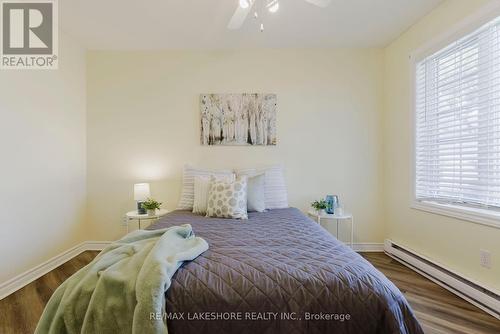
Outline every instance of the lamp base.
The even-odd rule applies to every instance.
[[[137,210],[138,214],[146,214],[146,209],[142,207],[142,203],[144,202],[137,202]]]

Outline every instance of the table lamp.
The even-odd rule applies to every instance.
[[[139,184],[134,184],[134,199],[137,203],[137,208],[138,214],[146,214],[146,209],[142,208],[142,203],[147,200],[150,196],[150,187],[149,183],[137,183]]]

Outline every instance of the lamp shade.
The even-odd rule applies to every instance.
[[[139,184],[134,184],[134,200],[137,201],[143,201],[147,200],[148,197],[150,197],[150,187],[149,183],[137,183]]]

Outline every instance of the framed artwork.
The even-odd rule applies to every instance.
[[[202,94],[200,98],[201,120],[201,145],[221,145],[250,146],[259,145],[263,146],[276,145],[277,140],[276,135],[276,124],[277,98],[276,94],[248,93],[242,94]]]

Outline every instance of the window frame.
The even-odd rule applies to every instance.
[[[495,2],[485,5],[473,14],[461,21],[450,29],[414,51],[410,53],[409,60],[410,84],[410,108],[411,112],[410,121],[410,187],[410,208],[431,213],[455,218],[496,228],[500,228],[500,211],[490,210],[471,206],[455,204],[439,203],[434,201],[417,199],[416,194],[416,104],[416,74],[417,64],[426,57],[442,49],[457,40],[469,34],[500,15],[500,4]]]

